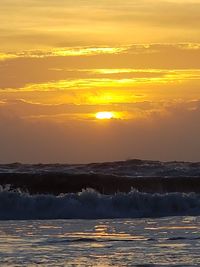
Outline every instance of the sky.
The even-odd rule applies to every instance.
[[[170,161],[178,160],[185,161],[200,161],[200,15],[200,0],[51,0],[1,0],[0,5],[0,153],[0,163],[18,162],[29,163],[80,163],[124,160],[134,158]],[[99,112],[109,112],[111,119],[98,119]]]

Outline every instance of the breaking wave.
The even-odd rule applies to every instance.
[[[79,193],[74,193],[62,194],[58,196],[50,195],[31,195],[18,190],[12,191],[8,189],[0,188],[0,220],[20,220],[43,219],[88,219],[123,218],[161,217],[163,216],[200,215],[200,195],[193,193],[177,193],[157,194],[142,193],[134,190],[128,193],[117,193],[113,195],[103,195],[91,189],[84,190]]]

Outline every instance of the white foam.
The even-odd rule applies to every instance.
[[[32,196],[27,193],[23,193],[19,191],[11,191],[8,189],[4,189],[0,188],[0,219],[88,219],[111,218],[127,218],[164,216],[187,215],[200,215],[200,195],[193,193],[186,194],[182,193],[155,194],[141,193],[137,191],[132,191],[129,193],[118,193],[114,195],[102,195],[90,189],[85,190],[79,193],[70,193],[57,196],[51,195],[34,195]]]

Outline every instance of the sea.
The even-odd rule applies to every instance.
[[[142,192],[134,188],[127,192],[118,191],[112,194],[105,194],[92,188],[84,188],[79,192],[62,192],[58,194],[46,193],[32,193],[22,188],[15,188],[10,184],[1,184],[1,180],[4,175],[16,174],[22,175],[24,179],[30,179],[30,173],[40,177],[45,173],[45,177],[51,174],[63,173],[77,175],[83,174],[102,175],[113,175],[118,177],[147,178],[158,177],[169,179],[176,183],[176,179],[187,178],[190,183],[190,178],[200,180],[200,163],[176,162],[166,162],[129,160],[123,162],[101,163],[78,165],[43,164],[35,165],[14,164],[0,165],[0,266],[119,266],[142,266],[146,267],[157,266],[200,266],[200,196],[198,189],[194,191],[164,192]]]

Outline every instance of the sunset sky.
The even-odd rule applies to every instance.
[[[88,162],[122,160],[133,158],[160,160],[173,160],[200,161],[200,0],[68,0],[1,0],[0,7],[0,163],[16,162],[35,163],[84,163]],[[98,112],[106,112],[112,115],[106,119],[99,119]]]

